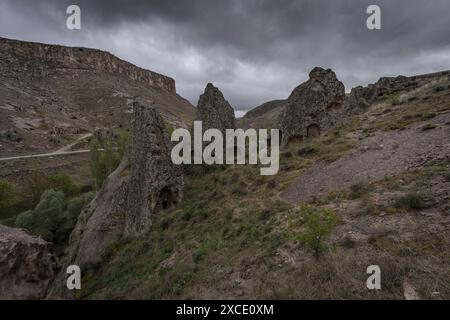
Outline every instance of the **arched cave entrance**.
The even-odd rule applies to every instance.
[[[158,210],[165,210],[173,208],[176,205],[177,201],[176,195],[174,193],[170,188],[171,187],[164,187],[159,193],[158,195],[157,206],[156,206]]]
[[[315,137],[320,136],[320,127],[316,124],[312,124],[307,127],[307,137]]]

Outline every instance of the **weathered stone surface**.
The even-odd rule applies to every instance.
[[[51,69],[65,69],[70,70],[77,69],[81,71],[86,70],[96,70],[111,73],[117,73],[125,75],[131,79],[145,84],[152,87],[160,88],[169,92],[176,93],[175,82],[173,79],[155,72],[143,69],[131,64],[116,57],[108,52],[93,49],[76,47],[70,47],[12,40],[4,38],[0,38],[0,57],[7,59],[10,68],[20,66],[21,70],[2,70],[5,72],[20,73],[27,76],[38,77],[47,77]]]
[[[280,121],[280,127],[282,135],[281,144],[285,145],[292,139],[318,135],[322,132],[334,126],[341,121],[343,103],[345,99],[345,89],[343,84],[336,78],[336,74],[330,69],[326,70],[321,68],[316,67],[309,73],[310,79],[296,88],[289,97]]]
[[[224,133],[226,129],[235,129],[235,119],[234,110],[224,97],[221,91],[210,83],[208,83],[203,94],[200,97],[198,103],[196,117],[196,121],[202,121],[203,125],[203,130],[212,129],[218,129]]]
[[[367,110],[370,105],[385,98],[390,95],[394,95],[413,90],[430,82],[443,77],[450,75],[450,71],[444,71],[440,72],[409,77],[404,76],[390,77],[382,77],[375,83],[365,87],[359,86],[352,89],[345,102],[345,109],[348,115],[359,114]]]
[[[171,208],[181,200],[184,182],[181,167],[174,165],[170,158],[170,143],[164,122],[156,108],[144,106],[138,103],[134,103],[134,119],[132,127],[131,147],[128,154],[116,170],[108,177],[100,191],[87,210],[83,212],[71,236],[69,259],[79,265],[94,264],[101,261],[103,255],[111,244],[125,234],[132,235],[138,235],[145,231],[151,222],[152,215]]]
[[[40,238],[32,236],[24,230],[20,229],[12,228],[0,225],[0,299],[41,299],[45,297],[49,283],[53,278],[55,274],[57,266],[57,262],[56,258],[52,252],[52,245]]]

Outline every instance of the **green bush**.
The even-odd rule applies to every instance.
[[[432,90],[436,93],[443,91],[446,89],[444,86],[438,86],[436,87]]]
[[[13,193],[14,188],[13,187],[9,182],[5,181],[0,181],[0,204],[5,202],[9,200]]]
[[[53,190],[52,189],[44,192],[39,203],[33,210],[29,210],[18,215],[15,220],[15,226],[26,229],[33,234],[40,236],[47,241],[54,243],[57,251],[65,246],[71,232],[75,226],[79,215],[83,209],[94,197],[94,193],[89,193],[73,198],[66,206],[64,192]]]
[[[54,190],[63,192],[66,196],[73,196],[77,194],[78,194],[79,190],[78,186],[74,184],[74,183],[68,175],[64,174],[56,174],[58,175],[53,175],[48,177],[48,178],[50,185],[50,189],[54,189]]]
[[[403,102],[399,95],[395,95],[389,98],[389,103],[390,101],[391,106],[397,106],[402,104]]]
[[[424,196],[420,193],[417,193],[413,192],[399,198],[395,201],[395,207],[398,208],[416,210],[425,208],[425,200]]]
[[[16,219],[16,226],[27,229],[32,233],[40,236],[47,241],[54,242],[56,237],[55,237],[62,218],[64,207],[64,195],[61,191],[47,190],[43,194],[39,203],[34,210],[27,211],[19,215]]]
[[[316,257],[317,257],[327,248],[323,241],[325,237],[329,236],[337,223],[337,219],[334,213],[329,210],[309,205],[303,204],[297,209],[296,214],[298,214],[298,221],[303,230],[297,238],[307,249],[313,252]]]
[[[15,193],[15,191],[13,185],[6,181],[0,181],[0,219],[6,218],[7,215],[14,203]]]
[[[362,183],[359,183],[351,185],[350,190],[350,199],[355,200],[355,199],[359,199],[366,195],[370,192],[370,186],[366,185]]]
[[[92,173],[95,179],[95,184],[96,190],[99,190],[108,176],[118,167],[128,147],[129,137],[127,131],[121,131],[118,137],[117,143],[114,143],[112,139],[107,139],[102,142],[96,139],[92,139],[90,148],[91,168]]]

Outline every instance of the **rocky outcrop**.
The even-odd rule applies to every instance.
[[[235,119],[234,110],[224,97],[221,91],[210,83],[208,83],[203,94],[199,98],[196,115],[196,121],[202,121],[203,130],[212,129],[218,129],[224,133],[226,129],[235,129]]]
[[[385,98],[390,95],[394,95],[413,90],[418,88],[430,82],[443,77],[450,77],[450,71],[442,71],[442,72],[420,75],[409,77],[404,76],[390,77],[382,77],[375,83],[365,87],[359,86],[352,89],[345,103],[345,108],[350,115],[362,113],[372,104]]]
[[[335,73],[329,69],[324,69],[316,67],[309,74],[309,80],[299,86],[293,91],[289,97],[280,121],[280,127],[282,136],[281,141],[281,145],[286,145],[289,141],[293,139],[317,135],[341,122],[343,115],[343,105],[345,98],[345,89],[343,83],[338,80]]]
[[[0,225],[0,300],[5,299],[41,299],[45,297],[49,283],[54,277],[57,266],[56,258],[52,252],[52,245],[40,238],[32,236],[25,231],[21,229],[12,228]]]
[[[135,102],[133,106],[134,112],[130,150],[120,165],[107,179],[97,196],[81,216],[71,236],[69,260],[80,266],[100,262],[112,243],[124,235],[139,235],[144,232],[151,223],[152,216],[175,206],[181,199],[184,182],[181,168],[173,164],[170,157],[170,143],[165,124],[155,106],[148,107]]]
[[[52,71],[77,70],[81,72],[89,70],[103,71],[109,73],[117,73],[125,75],[131,79],[145,84],[151,87],[160,88],[172,93],[176,93],[175,83],[174,79],[168,77],[151,71],[140,68],[132,64],[122,60],[107,52],[98,50],[78,47],[70,47],[12,40],[3,38],[0,38],[0,60],[4,62],[2,68],[2,74],[19,74],[23,77],[28,76],[42,78],[49,76]],[[12,68],[20,68],[20,70],[10,69]]]

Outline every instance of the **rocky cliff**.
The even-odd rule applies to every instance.
[[[13,40],[0,38],[0,61],[2,61],[2,73],[16,74],[20,72],[22,76],[26,76],[38,78],[44,78],[50,76],[53,71],[70,70],[91,70],[125,75],[131,79],[152,87],[160,88],[172,93],[176,93],[175,83],[174,79],[151,71],[140,68],[132,64],[122,60],[107,52],[99,50],[79,47],[71,47]]]
[[[56,150],[74,141],[82,134],[92,132],[97,128],[129,128],[130,118],[133,111],[132,104],[134,98],[138,97],[147,103],[155,102],[164,120],[172,127],[188,127],[194,118],[195,109],[187,100],[176,94],[174,79],[137,67],[110,54],[99,50],[51,45],[18,41],[0,38],[0,105],[0,156],[13,156],[25,154],[42,153]]]

